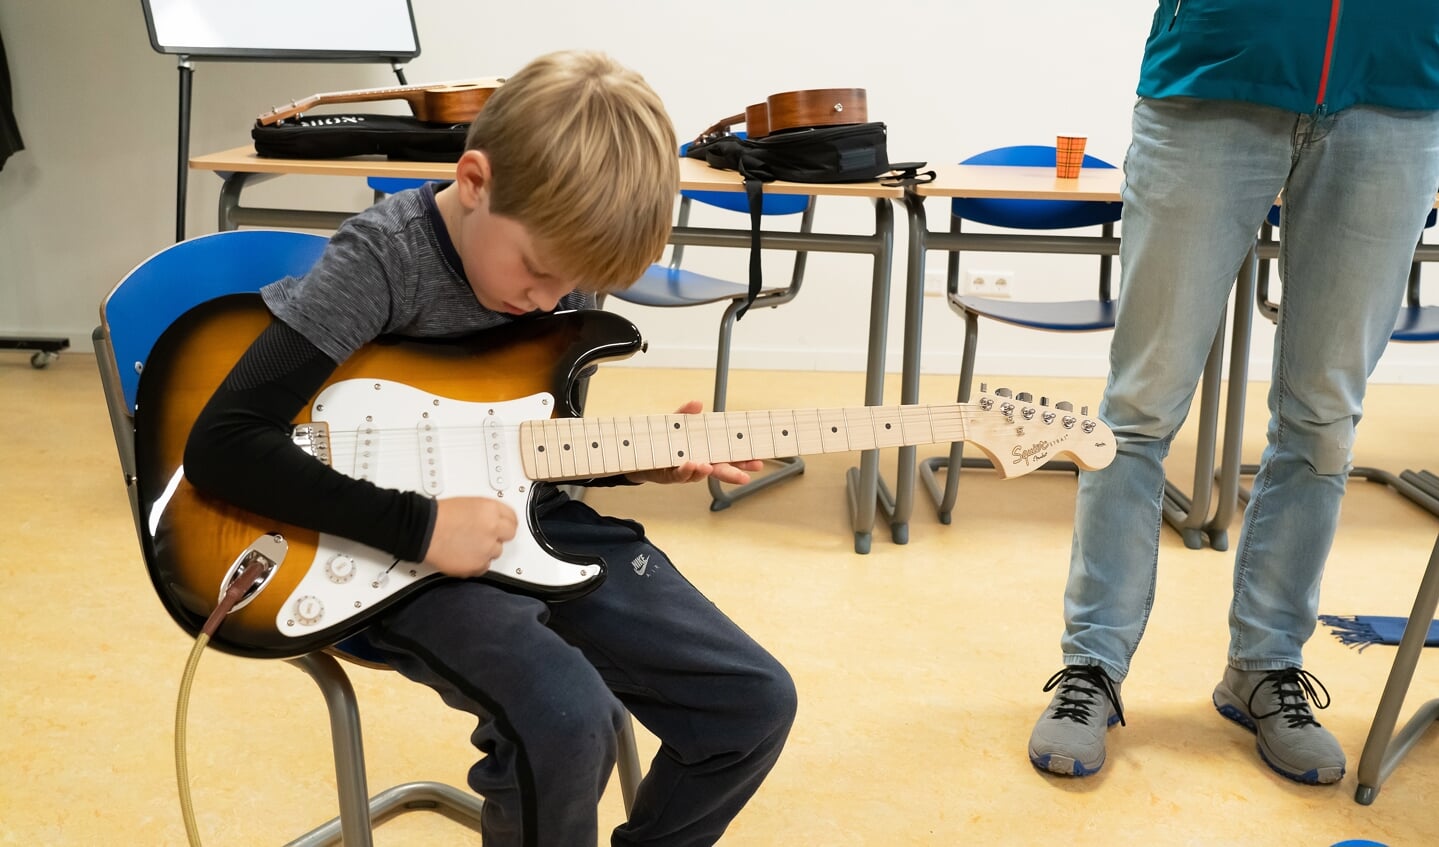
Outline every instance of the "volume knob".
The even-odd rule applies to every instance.
[[[343,553],[337,553],[328,560],[325,565],[326,576],[334,583],[344,583],[349,581],[354,577],[357,570],[357,564],[353,557]]]
[[[312,595],[305,595],[296,599],[294,606],[294,612],[298,623],[305,625],[312,625],[318,622],[324,615],[324,606],[320,599]]]

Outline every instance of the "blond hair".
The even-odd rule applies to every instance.
[[[661,255],[669,235],[678,183],[678,148],[672,124],[658,96],[640,75],[600,52],[562,51],[540,56],[504,82],[485,104],[468,132],[466,148],[484,151],[492,164],[491,211],[520,222],[560,273],[581,279],[581,289],[604,293],[628,287]]]

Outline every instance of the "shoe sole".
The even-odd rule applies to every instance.
[[[1274,772],[1293,781],[1309,785],[1319,785],[1332,784],[1342,780],[1347,768],[1341,766],[1336,773],[1334,768],[1320,768],[1302,772],[1294,772],[1286,769],[1275,763],[1266,752],[1258,737],[1257,726],[1251,717],[1240,708],[1232,704],[1219,702],[1217,695],[1213,702],[1220,715],[1241,726],[1256,736],[1256,749],[1264,763]]]
[[[1072,777],[1083,777],[1092,775],[1098,772],[1106,761],[1102,758],[1091,767],[1086,767],[1084,763],[1071,757],[1053,753],[1037,755],[1031,750],[1029,756],[1031,763],[1037,770],[1056,775]],[[1109,716],[1105,729],[1111,728],[1119,721],[1118,714]]]

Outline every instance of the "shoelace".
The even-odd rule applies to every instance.
[[[1046,683],[1042,691],[1049,692],[1063,683],[1057,698],[1059,704],[1054,710],[1053,719],[1068,719],[1077,723],[1087,723],[1090,719],[1090,710],[1093,703],[1097,702],[1097,695],[1103,694],[1113,707],[1121,725],[1126,725],[1119,699],[1110,678],[1097,666],[1073,665],[1056,672]]]
[[[1255,686],[1248,699],[1248,710],[1255,721],[1281,714],[1291,728],[1295,729],[1307,726],[1320,726],[1305,700],[1312,700],[1317,708],[1324,709],[1330,705],[1330,697],[1326,687],[1312,673],[1296,668],[1286,668],[1269,673]],[[1255,714],[1254,709],[1254,699],[1266,683],[1274,686],[1278,700],[1277,708],[1265,714]],[[1324,693],[1322,704],[1315,686]]]

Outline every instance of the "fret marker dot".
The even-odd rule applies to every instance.
[[[737,440],[741,440],[745,437],[743,433],[736,433],[736,438]]]
[[[591,443],[591,448],[594,449],[598,449],[599,445],[597,441]]]
[[[627,446],[626,447],[630,446],[630,440],[626,439],[622,441],[623,446]]]
[[[676,422],[673,424],[673,428],[677,430],[681,428],[681,426],[680,422]]]
[[[833,427],[832,425],[831,430],[832,433],[837,433],[837,427]]]
[[[567,443],[563,445],[563,449],[568,452],[571,448],[571,445]]]
[[[788,430],[781,430],[781,434],[786,437],[790,434]]]

